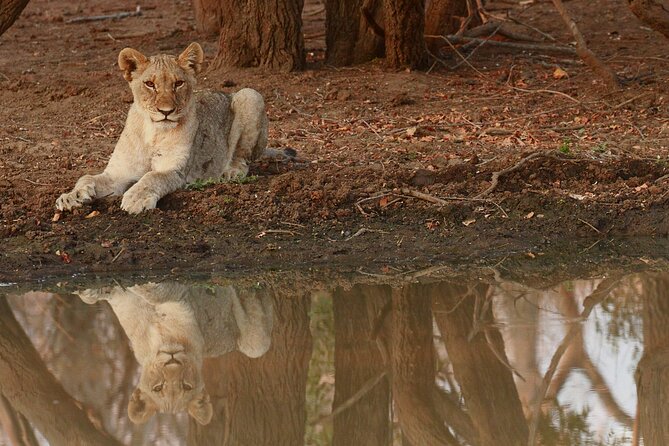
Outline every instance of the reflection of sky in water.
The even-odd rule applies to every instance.
[[[613,316],[597,305],[583,325],[583,334],[585,350],[605,381],[614,399],[623,411],[631,418],[635,417],[636,405],[636,386],[634,378],[635,369],[643,351],[643,341],[626,336],[616,336],[609,333],[607,328]],[[560,406],[578,413],[588,411],[587,420],[595,440],[608,444],[615,440],[626,442],[630,440],[632,430],[615,420],[593,387],[593,383],[582,369],[574,368],[558,394],[558,402]],[[540,372],[543,377],[547,370],[552,357],[571,325],[565,321],[557,305],[564,296],[553,290],[545,290],[526,298],[526,303],[539,309],[536,322],[539,328],[536,343],[537,360]],[[519,359],[514,353],[514,342],[507,333],[515,326],[531,324],[531,320],[524,315],[519,319],[505,320],[503,332],[507,341],[507,350],[512,364],[516,364]],[[592,292],[599,281],[576,281],[570,284],[580,313],[583,309],[582,300]],[[630,322],[637,328],[637,333],[641,334],[641,317],[638,313]],[[496,313],[508,316],[509,308],[502,308]],[[515,309],[522,314],[524,309],[518,310],[517,300]],[[519,370],[522,374],[527,371]],[[578,342],[577,336],[574,342]]]

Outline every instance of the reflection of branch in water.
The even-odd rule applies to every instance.
[[[14,410],[14,409],[6,398],[0,395],[0,425],[8,438],[10,444],[17,446],[38,446],[39,444],[33,431],[29,423],[23,415]]]
[[[582,369],[591,382],[592,389],[597,393],[608,412],[613,417],[620,423],[630,428],[633,428],[633,419],[625,413],[615,400],[609,388],[600,372],[590,358],[585,348],[584,342],[583,327],[581,323],[575,323],[578,328],[578,332],[559,363],[557,371],[544,397],[544,408],[548,409],[547,403],[552,405],[573,369],[578,368]],[[580,317],[574,295],[562,286],[560,292],[562,296],[561,303],[563,314],[570,320],[575,320]]]
[[[480,281],[474,288],[468,288],[463,285],[443,284],[426,286],[425,294],[432,297],[436,321],[443,338],[455,376],[465,400],[465,404],[479,438],[478,443],[482,445],[513,444],[525,444],[527,437],[527,427],[520,400],[511,371],[502,363],[507,363],[503,338],[494,324],[492,306],[475,302],[486,297],[491,287]],[[483,320],[487,321],[489,339],[480,331],[474,329],[474,324],[479,324]],[[505,360],[500,361],[488,344]],[[463,294],[467,295],[468,299],[462,299]]]
[[[120,444],[105,432],[97,429],[91,422],[84,411],[80,409],[75,401],[62,387],[49,372],[32,344],[16,320],[4,296],[0,296],[0,393],[40,431],[51,445],[91,444],[100,445],[115,445]],[[58,401],[57,407],[53,401]]]
[[[530,425],[529,430],[528,446],[534,446],[536,443],[536,437],[539,421],[541,417],[541,406],[544,400],[552,380],[556,372],[561,359],[577,335],[582,332],[582,328],[578,322],[573,324],[554,353],[536,396],[531,413]],[[583,306],[584,308],[579,317],[581,321],[587,319],[595,306],[607,298],[612,289],[619,284],[621,278],[605,278],[597,287],[584,301]]]

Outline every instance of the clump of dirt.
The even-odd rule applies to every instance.
[[[571,5],[594,50],[628,81],[623,91],[611,92],[576,59],[529,53],[509,53],[483,46],[468,59],[477,71],[464,64],[451,71],[438,63],[427,73],[385,70],[382,61],[342,69],[323,65],[322,14],[307,0],[305,19],[310,66],[302,73],[276,74],[250,69],[205,72],[200,87],[231,91],[250,86],[262,92],[268,105],[271,147],[296,149],[297,159],[287,162],[262,161],[253,165],[248,181],[175,192],[161,200],[156,210],[132,217],[119,210],[120,198],[109,198],[55,217],[54,203],[59,194],[69,190],[81,175],[102,170],[123,127],[125,114],[132,97],[115,63],[118,52],[129,45],[148,53],[179,53],[190,41],[199,40],[210,57],[216,53],[216,38],[203,39],[195,34],[190,2],[143,4],[144,15],[117,21],[68,24],[66,18],[135,9],[131,2],[104,0],[76,7],[65,1],[33,0],[13,27],[0,39],[0,142],[0,232],[4,241],[0,281],[60,273],[157,269],[275,268],[316,263],[380,264],[401,261],[440,262],[456,256],[481,257],[513,251],[535,256],[562,240],[580,238],[607,240],[617,236],[666,236],[669,187],[666,121],[669,60],[664,58],[666,41],[641,26],[623,4],[607,0]],[[570,39],[548,2],[536,2],[511,10],[513,15],[567,43]],[[592,10],[612,12],[604,22]],[[568,75],[553,76],[558,67]]]

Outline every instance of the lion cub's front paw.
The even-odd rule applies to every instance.
[[[131,214],[137,214],[143,211],[155,208],[159,197],[152,193],[140,189],[130,188],[123,196],[121,204],[121,208]]]
[[[72,208],[80,207],[85,203],[92,201],[95,197],[95,187],[91,184],[85,184],[87,185],[76,186],[71,192],[62,194],[56,201],[56,208],[61,211],[68,211],[74,209]]]

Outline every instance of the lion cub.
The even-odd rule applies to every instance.
[[[125,48],[119,53],[118,62],[133,93],[134,101],[128,113],[125,127],[103,172],[96,175],[85,175],[79,179],[71,192],[63,194],[56,201],[57,210],[69,210],[100,197],[123,194],[121,208],[132,214],[155,208],[157,200],[197,179],[245,177],[248,172],[248,163],[262,155],[267,145],[268,123],[263,98],[257,91],[246,88],[230,95],[220,92],[195,92],[196,75],[202,69],[203,51],[199,44],[192,43],[177,57],[167,55],[145,56],[135,49]]]

